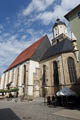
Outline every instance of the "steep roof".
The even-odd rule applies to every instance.
[[[65,39],[55,45],[51,46],[44,55],[42,59],[43,60],[56,55],[67,52],[73,51],[73,49],[72,42],[67,38],[65,38]]]
[[[75,12],[80,11],[80,4],[74,8],[64,16],[68,21],[70,17],[74,15]]]
[[[49,41],[49,40],[46,34],[45,36],[44,36],[39,40],[34,43],[29,47],[24,50],[24,51],[20,53],[12,63],[5,72],[11,69],[17,65],[22,63],[23,62],[27,61],[25,60],[33,59],[33,57],[32,57],[35,52],[43,41],[47,39],[48,43]],[[45,47],[46,47],[46,46],[45,45]],[[36,55],[36,57],[37,57],[37,56]]]

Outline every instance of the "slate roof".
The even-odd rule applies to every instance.
[[[65,39],[55,45],[51,46],[44,55],[42,59],[43,60],[48,58],[62,53],[74,51],[73,50],[72,42],[68,39],[66,37]]]
[[[43,56],[46,51],[51,45],[49,40],[46,34],[45,36],[44,36],[39,40],[34,43],[29,47],[24,50],[24,51],[20,53],[12,63],[5,72],[11,69],[19,64],[20,64],[26,61],[27,60],[32,59],[33,60],[40,61],[41,58]],[[41,54],[41,51],[42,53],[42,56],[40,57],[39,57]],[[45,43],[46,40],[46,46],[45,46],[44,42]],[[40,52],[40,48],[42,50],[42,51],[41,50]],[[45,50],[43,50],[43,49],[44,49]],[[36,52],[37,51],[39,52]]]

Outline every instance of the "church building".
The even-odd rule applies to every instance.
[[[9,87],[14,88],[19,88],[18,95],[18,97],[23,95],[28,99],[33,99],[37,97],[44,96],[44,88],[46,88],[46,96],[55,96],[57,91],[66,86],[67,87],[73,90],[79,94],[80,94],[80,76],[79,72],[77,56],[76,54],[77,46],[74,46],[73,42],[75,41],[71,39],[68,36],[67,28],[66,24],[58,19],[57,19],[55,24],[54,25],[52,30],[53,34],[52,44],[51,44],[47,35],[44,36],[27,48],[17,56],[17,57],[3,74],[2,74],[0,86],[0,89],[7,89],[7,84],[11,82],[12,82],[11,86]],[[13,92],[12,95],[15,96],[15,92]]]

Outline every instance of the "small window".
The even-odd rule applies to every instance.
[[[59,39],[57,39],[57,43],[59,43]]]

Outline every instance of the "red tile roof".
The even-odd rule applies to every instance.
[[[30,59],[30,58],[34,53],[36,49],[37,49],[40,44],[44,39],[46,36],[47,35],[44,36],[39,40],[34,43],[29,47],[24,50],[24,51],[19,54],[20,55],[16,57],[16,58],[8,68],[6,71],[7,71],[19,64],[29,59]]]

